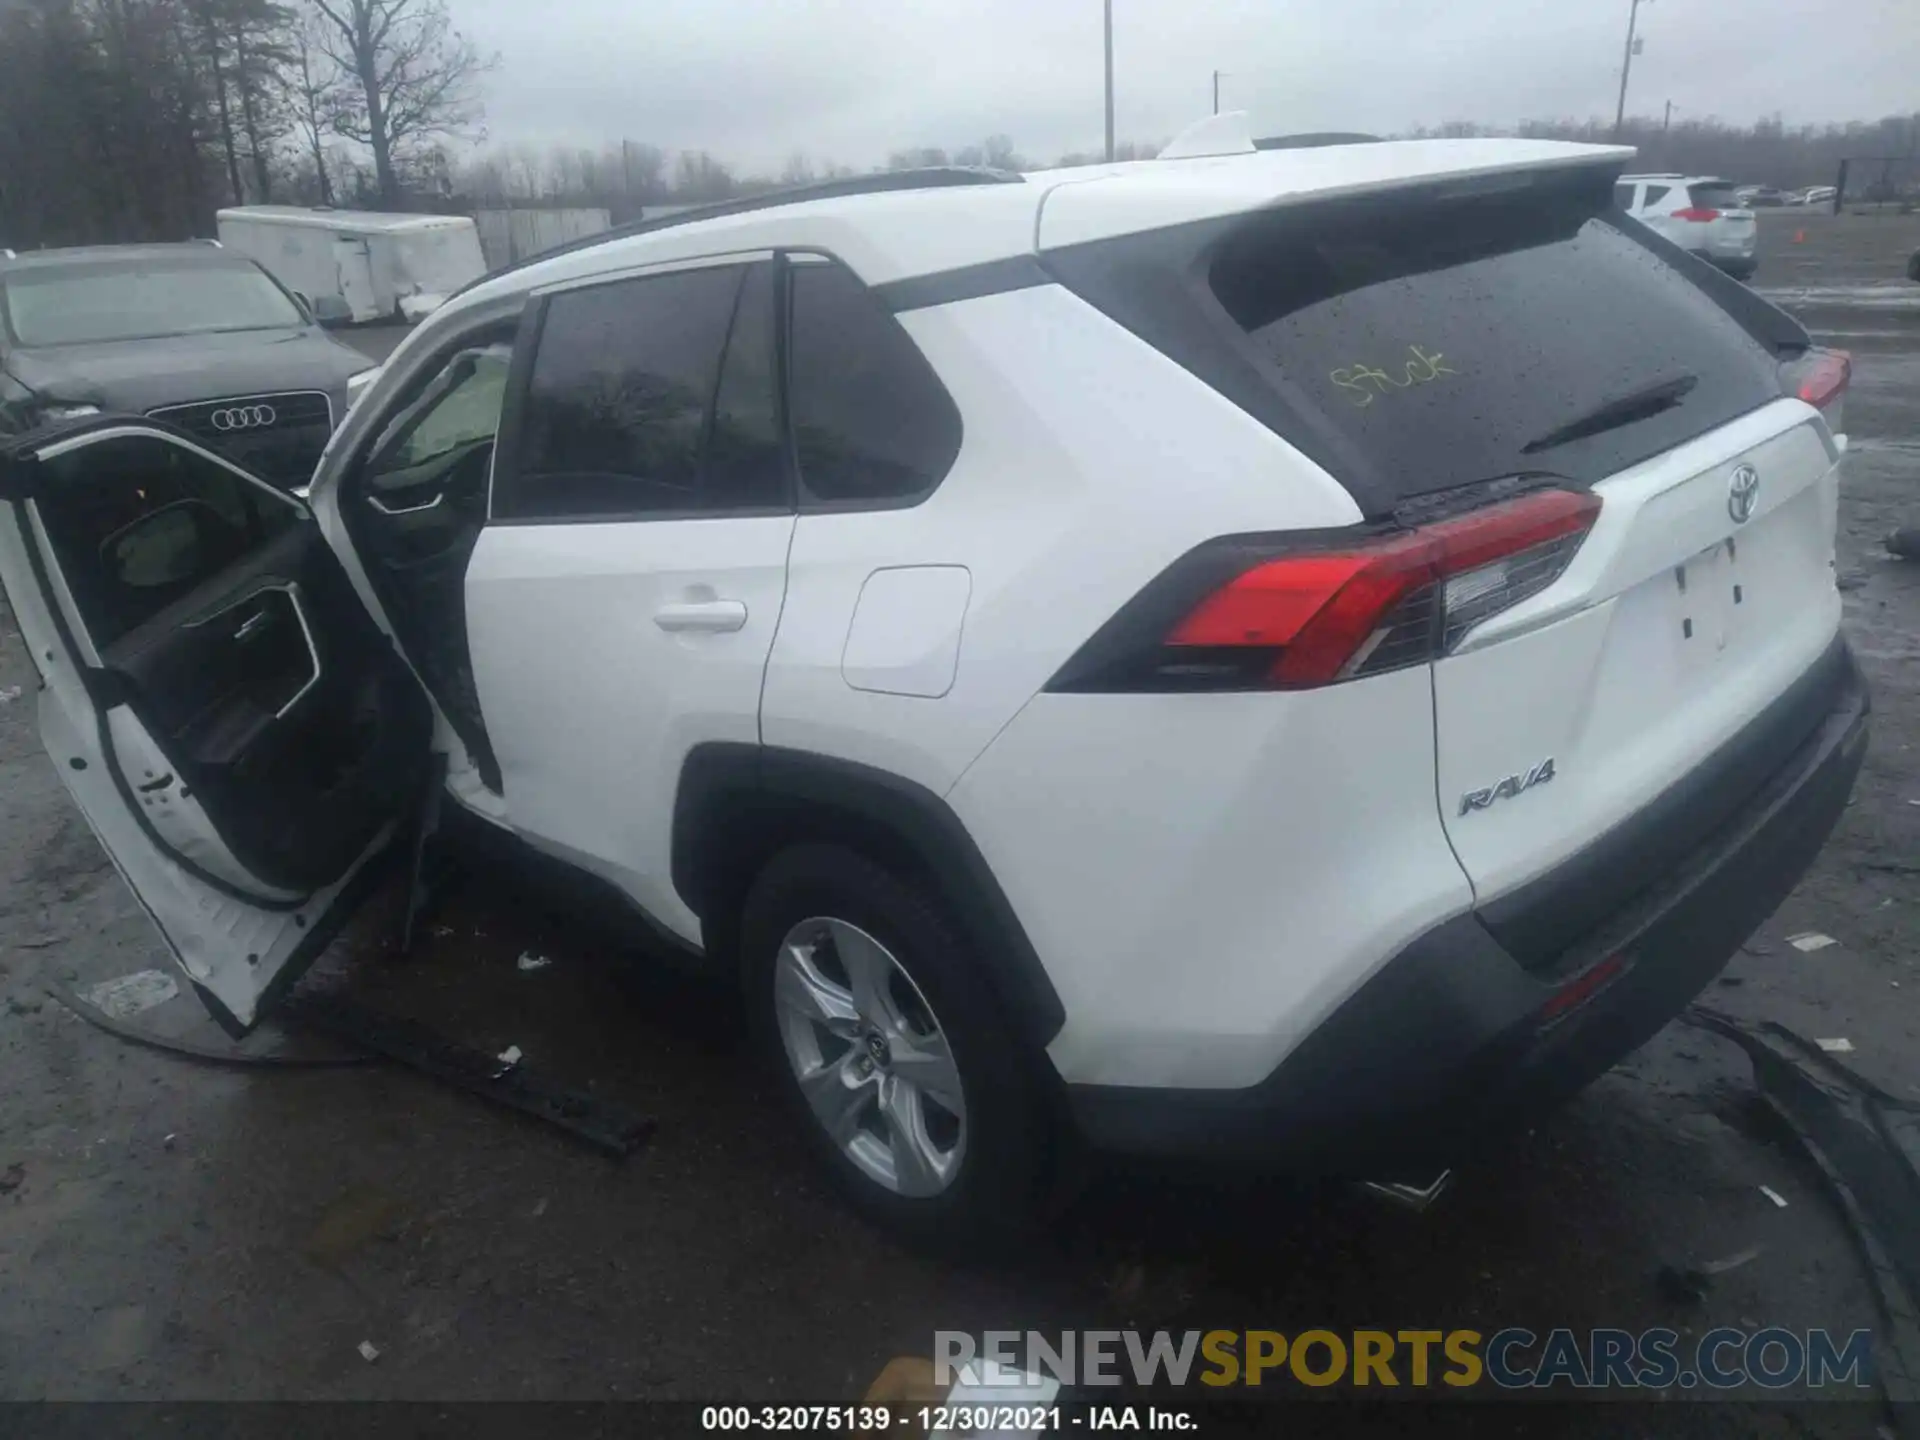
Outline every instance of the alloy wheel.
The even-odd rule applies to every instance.
[[[776,1016],[786,1056],[815,1120],[848,1160],[875,1183],[902,1196],[925,1197],[943,1192],[959,1175],[967,1143],[966,1105],[959,1071],[943,1028],[917,984],[884,944],[851,922],[816,916],[793,925],[782,942],[774,979]]]

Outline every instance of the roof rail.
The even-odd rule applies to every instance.
[[[1357,132],[1312,132],[1298,134],[1259,138],[1253,141],[1255,149],[1259,151],[1316,148],[1329,146],[1380,142],[1379,136]]]
[[[781,188],[681,211],[652,220],[643,219],[559,245],[482,276],[453,292],[449,299],[496,278],[548,260],[610,242],[702,221],[821,199],[921,189],[1024,183],[1024,177],[1014,172],[983,167],[943,166],[880,172]]]

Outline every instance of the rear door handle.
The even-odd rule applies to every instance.
[[[672,632],[728,633],[743,629],[748,617],[748,607],[739,600],[715,600],[669,604],[657,610],[653,621],[662,630]]]

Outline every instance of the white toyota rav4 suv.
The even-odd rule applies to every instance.
[[[1690,177],[1673,174],[1623,175],[1616,185],[1616,204],[1679,246],[1741,279],[1749,279],[1757,270],[1758,229],[1754,211],[1739,199],[1731,182],[1711,177]]]
[[[1833,565],[1844,357],[1813,349],[1792,319],[1619,214],[1612,193],[1627,150],[1477,139],[1257,150],[1023,176],[953,170],[846,181],[615,233],[485,279],[410,335],[334,437],[304,505],[161,423],[102,415],[11,440],[0,456],[0,568],[40,673],[43,740],[79,805],[214,1014],[249,1028],[327,940],[436,787],[493,833],[601,881],[698,963],[737,978],[797,1121],[862,1208],[918,1234],[962,1234],[1031,1214],[1070,1144],[1170,1159],[1226,1158],[1356,1178],[1420,1177],[1564,1100],[1669,1020],[1794,885],[1840,814],[1867,741],[1867,697],[1841,632]]]

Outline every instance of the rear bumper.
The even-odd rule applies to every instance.
[[[1711,245],[1705,249],[1694,252],[1698,257],[1723,270],[1732,273],[1750,273],[1757,268],[1757,249],[1751,246],[1745,247]]]
[[[1250,1161],[1294,1171],[1379,1179],[1428,1173],[1541,1118],[1657,1032],[1708,982],[1799,881],[1838,820],[1865,754],[1870,703],[1857,665],[1841,640],[1817,670],[1827,700],[1806,737],[1756,781],[1750,798],[1661,879],[1595,926],[1581,944],[1578,966],[1545,976],[1522,967],[1473,913],[1440,924],[1403,949],[1260,1083],[1234,1091],[1082,1086],[1068,1087],[1071,1109],[1088,1140],[1098,1148],[1141,1155]],[[1611,977],[1575,1003],[1551,1010],[1600,977]]]

